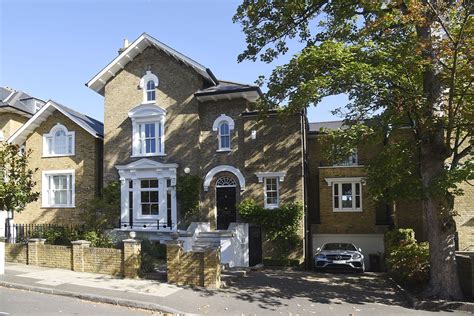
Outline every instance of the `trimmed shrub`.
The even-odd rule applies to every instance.
[[[403,285],[411,288],[417,290],[423,289],[429,280],[429,252],[428,243],[417,243],[413,229],[397,229],[386,233],[384,238],[385,248],[385,259],[389,274],[398,282]]]
[[[422,289],[426,285],[429,280],[429,252],[428,243],[413,243],[394,248],[387,259],[387,265],[391,276],[397,281],[404,285],[414,288]]]

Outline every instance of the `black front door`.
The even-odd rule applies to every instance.
[[[231,222],[236,222],[236,187],[217,187],[216,190],[216,197],[217,219],[217,230],[226,230]]]

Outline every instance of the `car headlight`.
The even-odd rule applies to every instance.
[[[326,255],[324,254],[318,254],[316,258],[319,259],[326,259]]]
[[[353,254],[352,257],[354,259],[358,259],[362,258],[362,255],[360,254]]]

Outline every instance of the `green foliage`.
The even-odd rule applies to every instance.
[[[41,238],[46,239],[45,244],[70,246],[72,241],[83,240],[89,241],[91,243],[91,247],[106,248],[114,248],[115,246],[110,237],[101,232],[90,230],[86,230],[84,226],[58,226],[49,227],[44,229],[39,227],[31,234],[30,238]],[[17,240],[17,242],[24,242],[27,240]]]
[[[39,192],[35,192],[33,189],[36,183],[33,179],[33,175],[38,169],[32,170],[28,168],[28,161],[31,155],[31,149],[21,154],[19,145],[0,142],[0,210],[4,210],[18,212],[22,212],[28,203],[38,200]]]
[[[300,239],[298,234],[299,226],[302,217],[303,209],[302,205],[298,202],[294,202],[283,204],[278,208],[274,209],[266,209],[259,205],[253,199],[246,199],[237,205],[237,209],[242,219],[249,222],[260,225],[262,226],[269,241],[285,241],[296,244]]]
[[[386,264],[390,275],[398,282],[406,286],[419,290],[423,289],[429,280],[429,252],[428,243],[417,243],[413,229],[400,229],[389,231],[384,236]]]
[[[84,203],[80,206],[82,210],[80,217],[85,226],[89,228],[92,231],[101,232],[107,229],[113,228],[117,225],[120,214],[120,181],[111,181],[103,188],[102,196],[94,198]]]
[[[85,231],[83,226],[61,226],[49,226],[45,228],[39,226],[34,230],[30,236],[30,238],[41,238],[46,239],[45,243],[53,245],[63,245],[70,246],[71,241],[83,239],[83,235]],[[17,242],[22,242],[27,240],[17,240]]]
[[[141,241],[141,272],[144,273],[153,272],[155,269],[157,264],[166,260],[166,245],[158,243],[146,239]]]
[[[87,231],[83,236],[82,240],[83,239],[90,242],[92,247],[105,248],[113,248],[116,246],[115,245],[110,237],[99,231]]]
[[[393,277],[397,281],[404,285],[421,290],[425,287],[429,280],[429,252],[428,243],[410,243],[393,249],[386,261],[389,272]]]
[[[405,229],[401,228],[399,229],[391,230],[386,232],[384,236],[385,253],[390,254],[393,249],[407,244],[411,244],[416,243],[415,234],[413,229],[407,228]]]
[[[178,177],[177,182],[176,188],[177,200],[179,204],[180,210],[180,216],[179,221],[181,225],[185,226],[189,225],[193,221],[200,221],[200,211],[199,206],[200,194],[201,180],[199,176],[193,175],[186,174],[186,175]]]

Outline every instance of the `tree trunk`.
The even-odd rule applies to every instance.
[[[451,300],[461,299],[462,297],[457,270],[456,256],[455,251],[455,240],[456,226],[453,216],[454,198],[448,191],[443,195],[431,193],[429,189],[436,177],[440,175],[443,171],[444,165],[444,160],[438,153],[438,157],[431,155],[426,156],[422,159],[421,170],[421,174],[424,187],[428,192],[423,203],[424,215],[426,219],[427,235],[429,244],[430,262],[430,282],[425,292],[425,296]]]

